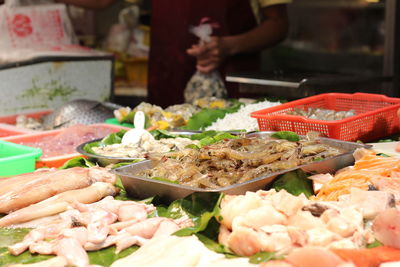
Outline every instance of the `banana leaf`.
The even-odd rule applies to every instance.
[[[373,248],[377,247],[384,246],[382,243],[377,240],[375,240],[375,241],[367,245],[367,248]]]
[[[187,130],[200,130],[204,129],[209,126],[218,119],[224,118],[226,114],[230,113],[237,112],[243,104],[243,103],[240,102],[236,100],[232,100],[233,104],[231,107],[223,109],[218,109],[204,108],[200,111],[192,116],[188,121],[187,125],[186,125],[180,128]]]
[[[101,142],[102,144],[107,145],[118,143],[121,143],[123,135],[128,131],[126,130],[121,130],[115,133],[110,134],[102,139]]]
[[[307,197],[311,197],[314,193],[311,179],[306,178],[308,177],[306,173],[300,169],[298,169],[281,175],[272,183],[272,187],[278,191],[283,189],[292,194],[297,196],[303,193]]]
[[[174,134],[173,134],[168,131],[159,129],[155,129],[157,130],[150,131],[150,132],[156,140],[159,140],[165,138],[174,138],[178,136]],[[186,137],[187,139],[187,136],[180,136],[182,137]]]
[[[285,257],[280,256],[276,256],[278,255],[274,252],[268,252],[263,251],[259,252],[249,258],[249,262],[253,264],[258,264],[272,260],[281,260]]]
[[[125,130],[121,130],[116,133],[113,133],[108,135],[101,140],[99,141],[87,143],[83,148],[83,150],[87,152],[92,154],[96,154],[93,150],[92,148],[95,147],[104,146],[114,144],[120,144],[123,136],[127,131]]]
[[[120,258],[126,257],[135,251],[140,247],[136,246],[133,246],[124,250],[118,254],[115,254],[115,246],[107,248],[98,251],[88,252],[89,259],[90,263],[103,266],[109,266],[115,261]],[[55,256],[42,255],[34,254],[34,255],[27,251],[17,256],[13,256],[8,252],[7,248],[3,246],[4,247],[0,247],[0,266],[5,266],[11,264],[18,264],[16,263],[25,264],[34,263],[50,259]],[[25,231],[26,233],[30,231],[30,229],[19,229],[20,232]],[[0,235],[3,239],[2,233],[0,230]],[[23,239],[21,238],[19,241]]]
[[[195,134],[190,136],[190,139],[199,141],[201,147],[204,146],[212,144],[220,141],[224,139],[237,139],[238,137],[229,133],[225,132],[220,132],[212,130],[208,131],[205,131],[201,133]]]
[[[81,167],[88,168],[92,167],[96,165],[95,163],[83,157],[78,157],[71,159],[64,163],[59,169],[66,169],[76,167]]]
[[[205,131],[191,135],[190,138],[193,140],[200,140],[207,137],[212,137],[216,135],[217,133],[217,131],[213,130],[209,130],[211,131]]]
[[[20,263],[21,264],[25,264],[34,263],[42,261],[49,259],[54,256],[40,255],[33,255],[28,251],[25,252],[17,256],[12,256],[8,251],[7,247],[0,247],[0,266],[6,266],[12,264]],[[0,231],[0,233],[2,239],[2,234]]]
[[[300,140],[300,138],[295,132],[289,131],[281,131],[274,133],[270,136],[272,137],[280,139],[285,139],[289,141],[296,142]]]
[[[179,218],[185,215],[190,217],[194,221],[194,226],[179,231],[175,234],[182,236],[200,232],[207,233],[205,231],[211,219],[219,213],[219,205],[223,195],[216,193],[195,193],[183,199],[177,200],[171,203],[164,202],[158,197],[142,200],[146,203],[152,202],[157,205],[157,210],[150,216],[161,216],[171,218]],[[10,264],[25,263],[32,263],[42,261],[50,258],[53,256],[46,256],[35,254],[31,254],[27,251],[18,256],[13,256],[8,251],[6,247],[17,242],[22,241],[23,238],[31,229],[12,229],[0,228],[0,266],[5,266]],[[115,246],[88,253],[91,264],[95,264],[105,266],[110,266],[116,260],[131,254],[139,248],[137,246],[133,246],[124,250],[120,254],[115,254]],[[123,200],[133,200],[122,190],[117,198]],[[213,231],[208,230],[216,240],[217,235],[216,231],[218,224],[211,227]],[[122,187],[121,182],[117,182],[117,187]],[[206,240],[205,236],[202,240]]]
[[[176,235],[181,236],[185,236],[200,232],[206,229],[210,220],[214,217],[219,215],[219,205],[223,197],[223,195],[219,193],[209,192],[196,192],[182,199],[175,200],[167,206],[163,204],[163,200],[158,198],[154,198],[154,203],[157,207],[157,209],[152,216],[158,216],[176,219],[186,215],[193,220],[194,226],[183,229],[177,232]]]

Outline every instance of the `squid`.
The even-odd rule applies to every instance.
[[[43,217],[49,216],[63,212],[67,210],[69,206],[76,202],[85,203],[92,203],[98,201],[103,198],[110,195],[116,195],[118,191],[116,187],[109,183],[97,182],[90,186],[80,189],[72,190],[64,192],[42,201],[11,213],[0,219],[0,227],[3,227],[29,221]]]
[[[96,182],[107,182],[113,184],[116,179],[115,175],[110,173],[107,169],[98,167],[84,168],[77,167],[63,170],[51,169],[47,171],[39,171],[23,175],[12,177],[0,182],[0,213],[8,213],[20,209],[49,198],[63,192],[87,187]]]

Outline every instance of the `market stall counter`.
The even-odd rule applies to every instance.
[[[367,145],[322,137],[314,131],[301,136],[291,131],[244,133],[240,131],[201,131],[172,132],[152,128],[135,144],[122,144],[123,135],[131,128],[117,129],[96,141],[80,141],[81,149],[93,155],[110,152],[107,147],[116,148],[115,154],[130,146],[139,154],[140,162],[123,161],[100,166],[89,158],[75,157],[58,168],[41,168],[33,172],[0,179],[0,266],[19,264],[32,267],[47,264],[55,266],[159,266],[167,264],[183,266],[290,266],[294,267],[325,266],[383,266],[400,262],[399,227],[400,213],[398,209],[400,181],[398,177],[400,160],[373,150]],[[256,104],[238,103],[230,112],[223,111],[212,117],[215,121],[237,112],[244,106]],[[207,116],[201,123],[187,122],[185,126],[209,127],[212,123]],[[224,184],[236,189],[246,185],[237,191],[224,190]],[[244,115],[257,124],[256,119],[250,117],[252,110]],[[122,117],[134,116],[129,109]],[[174,143],[179,138],[186,139],[186,143]],[[147,183],[129,183],[128,179]],[[229,178],[236,179],[237,184],[230,183]],[[139,173],[142,178],[128,177]],[[206,108],[207,115],[216,112]],[[159,140],[167,140],[162,147]],[[184,186],[190,189],[182,194]],[[164,116],[166,111],[157,111]]]

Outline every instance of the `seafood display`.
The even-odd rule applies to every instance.
[[[400,260],[398,224],[400,216],[399,210],[395,208],[394,196],[388,191],[368,191],[353,187],[337,201],[317,201],[308,199],[303,193],[296,197],[284,190],[276,190],[249,192],[243,195],[225,195],[219,205],[220,211],[214,215],[220,226],[217,242],[225,247],[234,254],[243,257],[230,259],[205,247],[204,240],[193,235],[182,237],[170,235],[181,229],[194,226],[194,222],[186,216],[176,218],[154,217],[155,205],[141,203],[130,200],[117,200],[113,197],[118,193],[112,184],[116,177],[99,178],[105,169],[94,167],[88,169],[96,179],[109,182],[95,182],[81,189],[69,190],[29,206],[17,210],[0,219],[0,227],[27,227],[34,228],[21,241],[8,246],[8,250],[11,255],[19,255],[25,251],[36,254],[57,256],[37,264],[26,266],[91,266],[88,252],[101,250],[113,246],[117,255],[131,246],[139,246],[139,249],[128,256],[113,262],[110,266],[155,266],[166,264],[178,264],[182,266],[324,266],[378,266],[382,263]],[[56,170],[48,170],[16,177],[14,187],[26,183],[42,172],[42,175]],[[272,259],[263,263],[255,262],[252,257],[260,253],[272,253]],[[369,151],[356,151],[357,162],[371,156]],[[366,250],[368,245],[378,241],[386,246]],[[245,137],[228,141],[248,142]],[[283,144],[285,140],[268,139]],[[7,178],[8,182],[13,178]]]
[[[43,121],[41,118],[32,118],[25,115],[18,115],[16,118],[16,122],[15,126],[26,129],[35,130],[44,130]]]
[[[332,248],[357,248],[364,247],[375,240],[371,231],[364,227],[363,216],[360,210],[351,206],[344,206],[321,202],[311,202],[303,195],[296,197],[283,190],[277,192],[272,189],[267,191],[248,192],[244,195],[234,196],[226,196],[221,204],[221,223],[219,237],[219,242],[227,246],[237,254],[243,256],[250,256],[262,251],[272,251],[281,254],[288,254],[298,247],[313,246]]]
[[[142,171],[137,175],[148,178],[159,177],[191,187],[213,189],[227,186],[248,181],[257,177],[292,168],[305,164],[325,159],[343,153],[339,148],[324,144],[317,140],[311,140],[304,138],[296,142],[270,137],[258,137],[243,137],[236,139],[223,140],[219,142],[196,149],[188,149],[156,155],[157,154],[150,154],[149,159],[157,159],[160,161],[154,168]]]
[[[79,267],[100,266],[142,266],[221,267],[225,266],[296,267],[383,267],[400,265],[400,159],[377,154],[366,146],[319,137],[315,132],[302,136],[289,132],[232,134],[213,131],[178,135],[159,130],[141,136],[138,143],[121,144],[125,130],[117,133],[101,133],[102,141],[77,141],[82,146],[87,144],[92,154],[120,158],[148,158],[149,160],[115,169],[98,167],[88,158],[75,158],[62,167],[68,169],[39,169],[34,172],[0,179],[0,266],[75,266]],[[199,100],[196,106],[173,107],[160,111],[164,117],[150,117],[153,107],[142,104],[141,108],[147,109],[148,121],[164,128],[161,122],[151,121],[155,118],[168,123],[167,128],[188,120],[191,114],[201,107],[225,107],[228,103]],[[59,137],[59,151],[70,144],[76,147],[75,136],[82,134],[90,139],[97,137],[79,124]],[[156,183],[144,189],[136,184],[130,187],[124,182],[123,169],[127,172],[134,169],[137,180]],[[232,185],[245,186],[269,176],[274,180],[256,187],[247,187],[241,192],[219,191]],[[188,187],[191,193],[172,199],[158,192],[151,191],[156,187],[168,192]],[[316,108],[311,116],[321,113],[325,119],[333,119],[326,111]],[[348,110],[347,114],[334,113],[333,120],[354,116]],[[146,196],[135,195],[133,190],[149,192]],[[341,164],[343,154],[351,160]],[[179,114],[183,107],[188,112]],[[164,188],[158,184],[173,185]]]
[[[26,207],[30,205],[49,198],[57,194],[71,190],[85,188],[96,182],[100,182],[115,183],[115,175],[111,174],[106,169],[95,167],[89,169],[76,167],[74,168],[64,170],[50,169],[45,169],[30,173],[3,179],[0,180],[0,213],[6,213]]]
[[[355,110],[341,111],[337,111],[328,109],[320,108],[314,108],[310,107],[306,109],[304,109],[296,108],[286,113],[288,115],[302,116],[305,117],[312,119],[330,121],[336,120],[340,120],[356,115],[356,114]]]
[[[315,198],[316,200],[337,201],[341,196],[349,193],[351,188],[358,188],[364,190],[368,190],[372,188],[379,190],[390,192],[395,196],[397,201],[400,201],[400,180],[399,176],[400,166],[400,159],[393,157],[378,156],[371,151],[364,150],[361,152],[360,158],[355,162],[354,167],[342,170],[328,180],[323,184]]]
[[[86,142],[101,138],[115,132],[115,129],[108,127],[93,127],[89,125],[84,125],[80,124],[66,128],[56,135],[49,137],[42,138],[39,140],[33,142],[29,141],[23,141],[19,142],[19,144],[34,147],[39,148],[43,151],[42,157],[44,158],[57,156],[74,153],[77,146],[85,142]]]
[[[173,138],[164,138],[157,141],[153,136],[149,134],[142,137],[139,143],[131,144],[121,144],[121,143],[102,146],[92,147],[92,149],[96,154],[109,157],[134,158],[144,158],[150,153],[164,153],[172,151],[178,151],[182,150],[189,145],[199,145],[199,141],[186,138],[179,137]]]
[[[13,224],[17,224],[60,213],[68,209],[71,204],[75,202],[78,202],[86,204],[95,202],[107,196],[112,196],[116,195],[118,191],[112,184],[101,182],[96,182],[90,186],[80,189],[66,191],[44,200],[26,207],[17,210],[1,218],[0,219],[0,227],[8,226]]]
[[[170,129],[179,127],[185,125],[187,121],[193,114],[199,110],[199,108],[190,104],[184,104],[171,106],[164,110],[161,107],[144,102],[143,102],[136,106],[133,110],[129,107],[120,108],[114,111],[114,115],[117,120],[121,122],[133,123],[134,114],[138,111],[143,111],[146,115],[148,119],[148,126],[154,126],[160,129]]]
[[[154,238],[145,244],[134,253],[113,263],[111,267],[139,266],[143,267],[150,266],[177,266],[179,263],[179,266],[203,266],[218,267],[216,266],[246,267],[257,266],[254,264],[249,263],[247,259],[243,258],[237,258],[227,259],[223,254],[219,254],[207,249],[203,243],[195,236],[182,237],[172,236],[162,236],[164,237]],[[158,257],[153,257],[154,253],[158,255]]]
[[[133,245],[143,245],[155,238],[167,236],[182,228],[191,226],[193,222],[188,218],[172,219],[161,217],[147,218],[149,213],[155,210],[155,206],[129,201],[125,201],[115,200],[111,195],[102,200],[92,204],[85,204],[76,201],[69,203],[69,209],[52,218],[53,219],[38,226],[27,234],[21,242],[11,245],[7,248],[12,255],[19,255],[28,249],[32,253],[37,253],[47,255],[56,255],[64,260],[64,266],[68,266],[73,265],[79,267],[89,266],[89,259],[86,251],[100,250],[100,249],[115,245],[117,254],[124,249]]]
[[[386,266],[397,266],[400,259],[400,250],[389,247],[382,246],[369,249],[326,249],[319,247],[307,247],[299,248],[295,250],[285,258],[285,261],[275,261],[274,264],[282,264],[280,265],[268,265],[268,261],[264,266],[311,267],[317,267],[321,266],[332,267],[354,267],[377,266],[383,267]]]
[[[147,126],[157,128],[157,129],[168,130],[174,129],[186,125],[191,117],[203,109],[217,110],[218,109],[222,110],[230,108],[234,103],[225,99],[221,99],[213,97],[197,98],[192,105],[188,103],[170,106],[165,109],[161,108],[161,107],[144,102],[140,103],[139,105],[132,109],[129,107],[125,107],[114,110],[114,115],[117,120],[122,123],[132,123],[134,116],[137,111],[143,111],[147,117]]]

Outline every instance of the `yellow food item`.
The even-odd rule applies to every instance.
[[[155,123],[155,124],[157,127],[159,129],[163,130],[168,129],[170,125],[167,121],[160,120]]]
[[[201,98],[199,99],[198,99],[194,101],[194,105],[196,105],[202,108],[203,108],[207,107],[208,103],[208,102],[205,98]]]
[[[170,112],[162,112],[162,115],[166,118],[170,118],[174,115]]]
[[[215,101],[214,101],[210,103],[210,108],[225,108],[226,104],[225,106],[225,101],[219,100]]]
[[[179,127],[185,125],[187,123],[185,119],[180,115],[178,114],[174,114],[172,117],[171,125],[174,127]]]

